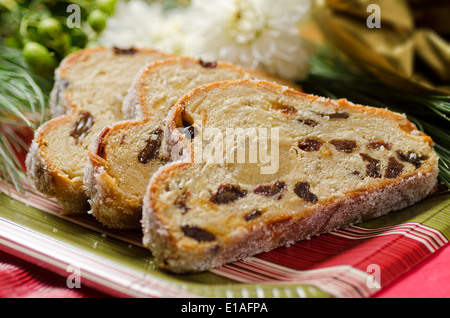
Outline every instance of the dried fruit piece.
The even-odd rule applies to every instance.
[[[334,145],[337,150],[341,152],[350,153],[356,150],[357,149],[357,145],[356,141],[352,140],[340,140],[335,139],[330,141],[330,143]]]
[[[295,185],[294,190],[295,194],[304,200],[313,203],[317,203],[318,201],[318,199],[316,195],[309,191],[310,187],[310,185],[306,182],[299,182]]]
[[[86,111],[84,111],[79,114],[74,126],[70,133],[70,137],[71,135],[75,140],[78,145],[84,137],[91,131],[92,126],[95,122],[93,117],[90,112]]]
[[[216,239],[215,235],[208,231],[200,227],[193,225],[183,225],[185,226],[181,226],[181,228],[184,234],[185,235],[194,239],[200,242],[204,242],[213,241]]]
[[[217,66],[217,62],[213,61],[210,62],[204,61],[200,59],[199,61],[200,65],[206,68],[215,68]]]
[[[135,48],[123,49],[116,47],[114,47],[114,53],[118,55],[133,55],[137,53],[138,52]]]
[[[368,176],[375,178],[381,178],[380,169],[380,160],[373,158],[367,154],[361,153],[360,155],[364,161],[368,162],[367,166],[366,167],[366,172]]]
[[[387,150],[391,150],[392,146],[392,144],[390,143],[386,143],[382,141],[372,141],[367,144],[368,149],[369,148],[375,150],[382,150],[386,149]]]
[[[288,117],[289,117],[292,115],[297,113],[297,109],[294,107],[290,105],[284,103],[280,101],[272,101],[271,103],[271,107],[276,110],[280,111],[285,115]]]
[[[245,220],[248,221],[252,220],[260,216],[261,216],[262,212],[259,210],[254,210],[245,216]]]
[[[257,187],[254,189],[254,193],[269,197],[269,196],[273,196],[280,193],[286,189],[286,183],[283,181],[276,181],[276,182],[270,185],[261,185]]]
[[[284,114],[289,116],[293,114],[297,113],[297,109],[295,107],[287,105],[283,105],[282,109],[281,107],[281,112]]]
[[[402,173],[404,166],[404,165],[397,161],[394,157],[390,157],[388,162],[388,166],[386,168],[385,173],[385,177],[388,178],[392,179],[397,177]]]
[[[225,204],[239,199],[247,195],[247,190],[241,190],[240,186],[238,185],[225,184],[219,186],[217,193],[213,195],[210,199],[211,202],[218,204]]]
[[[105,128],[102,133],[98,136],[98,140],[97,155],[104,159],[106,159],[106,155],[104,139],[110,130],[110,128]]]
[[[306,119],[301,118],[297,119],[300,123],[313,127],[317,126],[318,124],[318,122],[314,120],[310,119]]]
[[[138,155],[138,159],[141,163],[145,164],[156,158],[159,154],[163,132],[161,129],[156,129],[150,133],[150,137],[147,140],[145,146],[140,152]]]
[[[428,157],[424,155],[420,155],[413,151],[410,151],[406,154],[400,151],[397,151],[397,155],[399,159],[405,162],[408,162],[414,165],[416,169],[420,167],[421,167],[423,161],[427,160],[429,158]]]
[[[301,150],[308,151],[317,151],[322,147],[323,143],[323,142],[316,138],[306,138],[301,141],[300,141],[298,146]]]
[[[185,137],[192,141],[194,139],[198,132],[196,128],[190,123],[186,121],[183,121],[183,133]]]
[[[347,119],[349,116],[350,115],[346,112],[338,112],[328,115],[331,119]]]
[[[330,119],[347,119],[349,117],[349,113],[345,112],[337,112],[329,114],[321,113],[317,113],[321,116],[324,117],[328,117]]]
[[[189,208],[187,206],[187,197],[188,197],[190,193],[189,191],[185,191],[182,195],[177,198],[174,204],[175,204],[176,207],[181,209],[184,212],[181,214],[186,214],[189,210]]]
[[[128,135],[124,134],[121,139],[120,144],[121,145],[123,145],[125,142],[126,136]]]

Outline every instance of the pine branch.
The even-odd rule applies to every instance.
[[[32,133],[39,125],[47,119],[47,102],[52,83],[46,80],[40,78],[28,69],[23,59],[21,51],[13,49],[0,45],[0,177],[10,185],[14,186],[18,191],[23,191],[22,183],[26,178],[19,154],[27,151],[28,146],[24,140],[24,131],[28,131]]]

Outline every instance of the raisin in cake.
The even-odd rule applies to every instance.
[[[96,149],[90,153],[85,175],[85,183],[91,206],[92,213],[97,220],[103,224],[113,228],[120,229],[141,228],[141,221],[142,200],[149,179],[154,172],[168,161],[160,147],[164,142],[164,120],[172,106],[186,93],[201,85],[218,81],[256,77],[268,79],[300,89],[293,83],[264,73],[243,68],[224,62],[209,62],[187,57],[174,57],[174,58],[158,61],[145,68],[135,80],[124,104],[124,112],[128,113],[128,117],[141,119],[120,122],[105,128],[99,136]]]
[[[150,249],[158,265],[163,269],[177,273],[202,271],[247,257],[342,227],[367,220],[411,205],[427,196],[437,183],[438,165],[431,138],[420,132],[405,117],[387,110],[357,105],[341,100],[331,100],[301,93],[264,81],[241,80],[215,83],[198,88],[179,101],[167,122],[174,158],[180,155],[182,160],[169,163],[153,175],[144,198],[143,219],[144,244]],[[187,121],[196,130],[195,134],[182,134]],[[248,150],[245,160],[238,161],[239,157],[233,155],[243,149]],[[248,143],[238,142],[238,136],[248,135]],[[263,152],[251,147],[255,140]],[[256,160],[250,157],[259,151]]]
[[[166,54],[149,49],[130,49],[126,50],[111,48],[97,47],[78,51],[67,57],[58,68],[55,75],[56,82],[52,94],[51,108],[54,115],[59,115],[41,126],[36,132],[26,160],[28,174],[32,182],[38,190],[47,195],[55,198],[62,205],[64,214],[72,214],[85,213],[88,207],[83,181],[83,176],[88,150],[98,133],[104,126],[123,119],[122,110],[123,99],[135,76],[144,66],[154,61],[171,57]]]

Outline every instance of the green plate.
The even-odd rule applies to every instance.
[[[416,264],[446,244],[450,235],[450,193],[433,196],[415,206],[358,226],[327,234],[245,260],[206,272],[187,275],[176,275],[158,270],[150,251],[141,246],[141,232],[112,230],[98,224],[92,216],[65,217],[58,214],[60,208],[52,201],[29,189],[24,197],[3,185],[0,197],[0,244],[3,249],[19,257],[29,260],[66,277],[69,284],[76,281],[118,297],[173,297],[248,298],[343,297],[369,297],[392,281],[387,281],[373,289],[368,282],[372,274],[349,258],[353,250],[370,245],[405,241],[404,250],[414,256]],[[381,255],[372,253],[370,257],[361,253],[360,259],[366,258],[389,269],[402,260],[389,258],[387,264]],[[410,269],[406,268],[396,272],[394,279]],[[323,259],[317,256],[325,250],[330,256]],[[306,263],[305,258],[317,259],[313,264]],[[340,246],[331,248],[327,245],[329,241]],[[417,254],[418,249],[426,251]],[[417,234],[421,239],[413,239]]]

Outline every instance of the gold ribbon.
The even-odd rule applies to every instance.
[[[424,0],[323,0],[317,2],[314,11],[315,21],[327,40],[346,54],[349,58],[385,84],[411,91],[442,94],[450,94],[450,2],[443,0],[428,1]],[[370,22],[376,21],[374,17],[379,17],[379,28],[375,27],[371,28]],[[375,4],[379,10],[375,10],[370,4]]]

